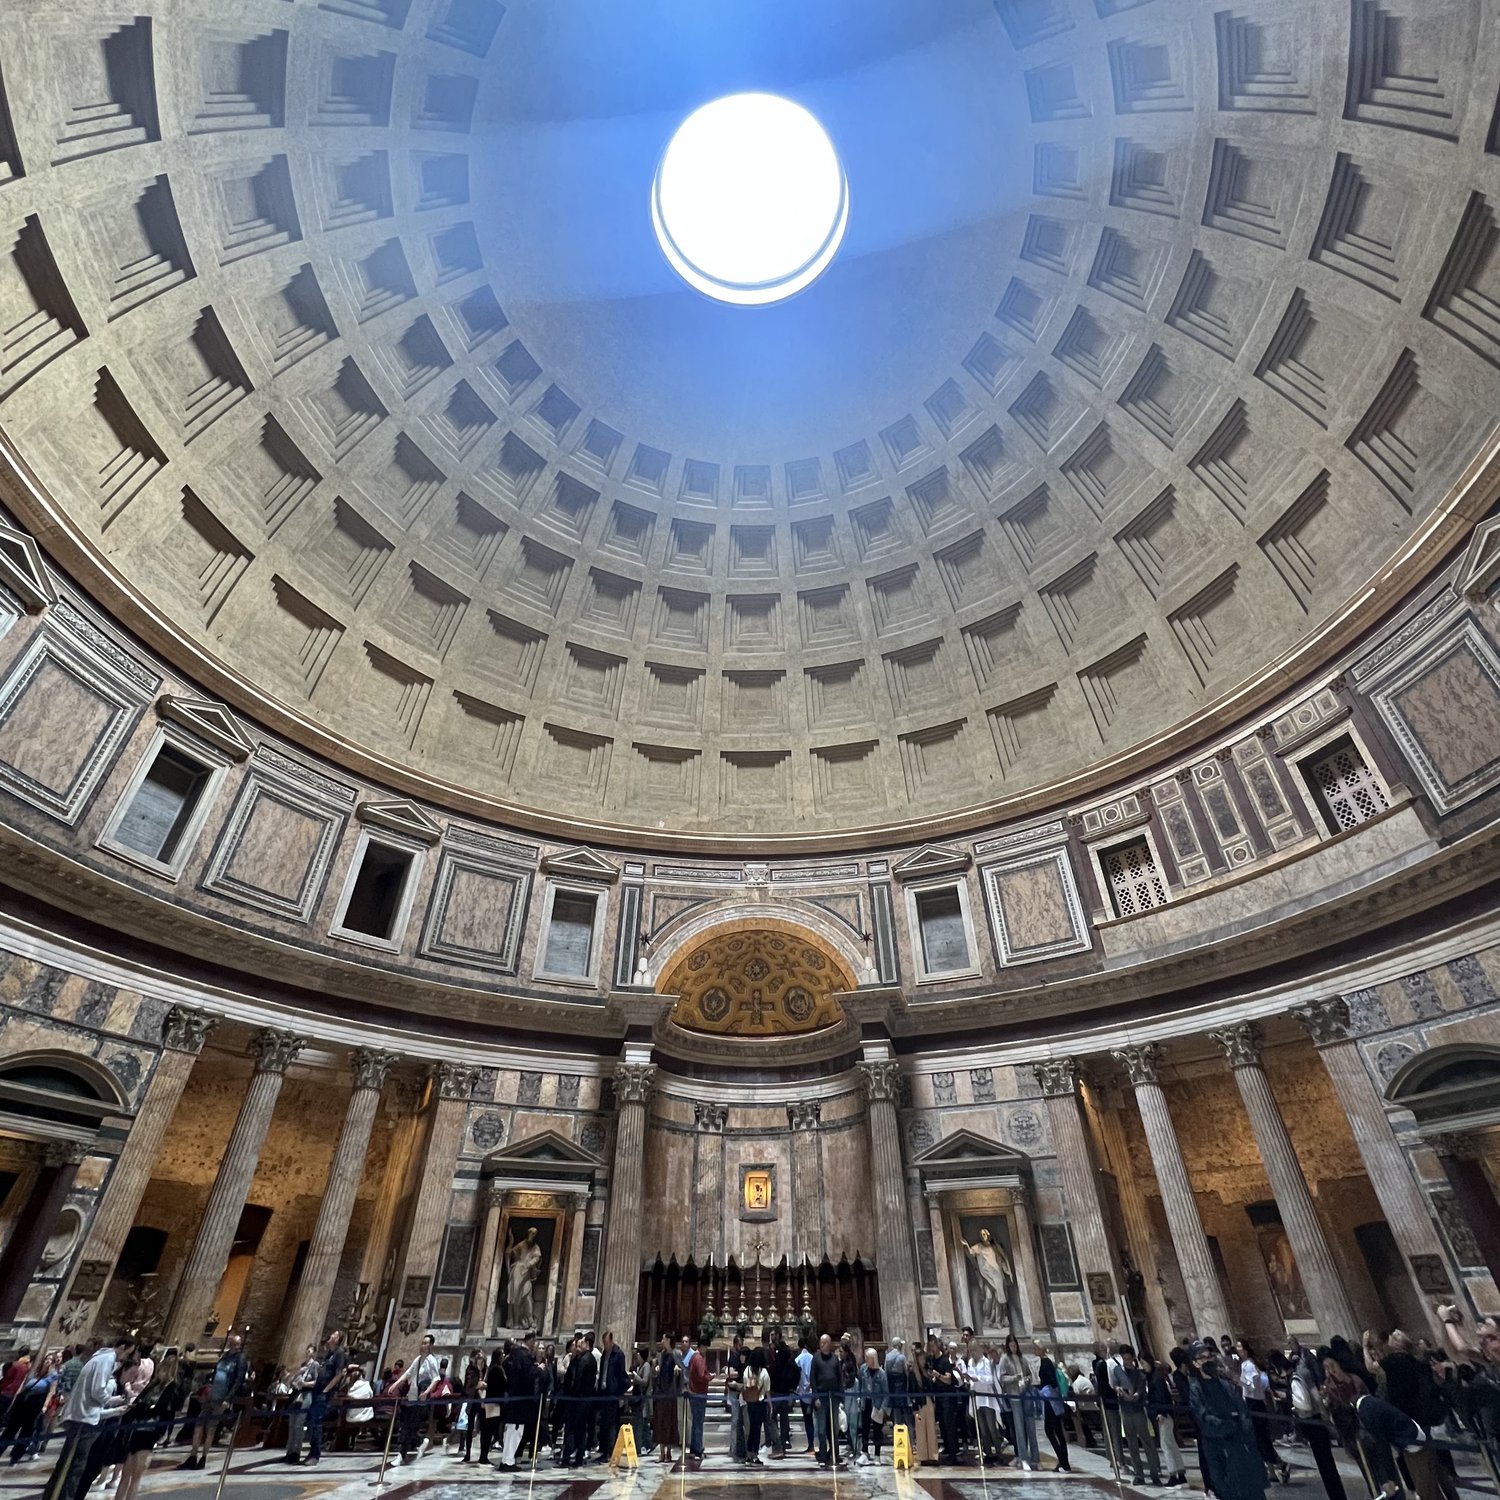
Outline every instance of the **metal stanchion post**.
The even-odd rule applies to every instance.
[[[245,1409],[241,1406],[236,1412],[231,1428],[229,1439],[215,1489],[215,1500],[221,1500],[229,1469],[236,1445],[237,1437]],[[212,1442],[212,1432],[208,1440]]]

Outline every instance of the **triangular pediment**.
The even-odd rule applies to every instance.
[[[0,522],[0,581],[14,593],[28,613],[37,613],[56,600],[56,593],[50,581],[41,552],[33,538],[19,529]]]
[[[613,883],[619,876],[619,868],[615,863],[594,851],[583,847],[576,847],[545,857],[542,862],[542,869],[548,873],[591,881]]]
[[[1027,1162],[1028,1158],[1013,1149],[967,1129],[960,1129],[940,1141],[913,1161],[913,1166],[924,1167],[976,1163],[990,1163],[1016,1165]]]
[[[360,805],[356,813],[360,822],[409,837],[425,844],[435,844],[442,836],[444,827],[416,804],[404,799],[391,801],[369,802]]]
[[[486,1158],[487,1169],[515,1168],[521,1166],[551,1166],[596,1168],[601,1164],[599,1158],[557,1132],[550,1129],[514,1142],[505,1148],[493,1153]]]
[[[936,875],[961,872],[969,867],[972,857],[968,851],[938,844],[925,844],[893,865],[892,874],[897,880],[904,881]]]
[[[254,751],[255,745],[245,732],[234,715],[221,704],[208,700],[163,695],[158,701],[157,708],[160,716],[184,727],[237,762],[246,760]]]
[[[1459,572],[1458,592],[1468,598],[1485,598],[1492,592],[1500,578],[1500,516],[1480,524],[1473,533]]]

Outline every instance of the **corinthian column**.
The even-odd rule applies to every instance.
[[[620,1062],[615,1071],[617,1106],[616,1141],[609,1187],[608,1222],[603,1273],[596,1303],[595,1328],[600,1335],[609,1330],[622,1347],[634,1347],[641,1266],[641,1235],[643,1212],[643,1167],[647,1106],[655,1087],[656,1066],[643,1062]]]
[[[359,1048],[352,1055],[353,1089],[347,1105],[341,1132],[330,1164],[326,1186],[303,1266],[294,1303],[284,1331],[281,1364],[294,1368],[307,1344],[318,1343],[325,1325],[384,1082],[389,1069],[398,1059],[390,1052]]]
[[[1117,1336],[1121,1315],[1119,1280],[1106,1229],[1105,1209],[1098,1192],[1096,1170],[1080,1108],[1077,1061],[1072,1058],[1058,1058],[1035,1064],[1034,1071],[1046,1103],[1075,1245],[1097,1336]]]
[[[204,1011],[173,1004],[164,1018],[162,1033],[163,1048],[121,1152],[114,1163],[89,1230],[87,1241],[71,1272],[69,1290],[59,1300],[43,1346],[63,1341],[57,1324],[70,1297],[72,1284],[77,1281],[90,1295],[79,1297],[69,1320],[68,1341],[84,1339],[89,1332],[127,1236],[135,1221],[167,1130],[196,1061],[216,1021]]]
[[[1263,1031],[1258,1022],[1248,1021],[1210,1032],[1209,1037],[1225,1048],[1292,1250],[1307,1289],[1318,1328],[1325,1339],[1336,1334],[1352,1336],[1360,1326],[1319,1219],[1262,1062]]]
[[[201,1338],[221,1281],[287,1068],[304,1046],[304,1040],[292,1032],[263,1028],[255,1033],[248,1048],[256,1066],[226,1146],[193,1245],[184,1264],[165,1323],[165,1341],[181,1345]]]
[[[1443,1329],[1436,1315],[1433,1293],[1442,1293],[1444,1280],[1450,1295],[1456,1280],[1435,1225],[1426,1195],[1415,1179],[1408,1156],[1395,1137],[1381,1098],[1362,1060],[1352,1032],[1348,1005],[1341,996],[1332,996],[1298,1007],[1293,1013],[1305,1027],[1335,1088],[1371,1183],[1425,1312],[1434,1339],[1440,1342]]]
[[[469,1103],[477,1069],[444,1061],[433,1071],[432,1103],[428,1132],[403,1250],[398,1260],[392,1281],[398,1309],[395,1327],[385,1353],[387,1359],[411,1359],[424,1329],[453,1190],[454,1173],[467,1122]]]
[[[1232,1326],[1222,1289],[1209,1250],[1190,1181],[1159,1075],[1161,1049],[1155,1042],[1116,1050],[1112,1055],[1124,1065],[1134,1089],[1195,1330],[1204,1336]]]
[[[921,1335],[921,1318],[912,1245],[913,1237],[908,1215],[896,1098],[900,1064],[888,1059],[863,1061],[858,1064],[867,1095],[871,1153],[871,1170],[878,1253],[878,1278],[884,1339],[900,1336],[911,1342]]]

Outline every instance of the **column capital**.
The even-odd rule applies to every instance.
[[[1439,1157],[1462,1161],[1478,1161],[1482,1156],[1480,1145],[1473,1135],[1459,1130],[1430,1135],[1424,1138]]]
[[[55,1168],[71,1165],[75,1167],[82,1164],[90,1149],[85,1143],[76,1141],[51,1141],[43,1144],[41,1151],[41,1160],[44,1167]]]
[[[1263,1063],[1264,1030],[1259,1022],[1251,1020],[1237,1023],[1210,1031],[1207,1036],[1223,1048],[1232,1069],[1259,1068]]]
[[[262,1028],[256,1031],[250,1042],[247,1051],[255,1059],[255,1072],[281,1075],[302,1050],[306,1040],[295,1033],[271,1028]]]
[[[173,1004],[163,1018],[162,1039],[164,1047],[170,1050],[196,1054],[200,1053],[218,1018],[196,1007]]]
[[[893,1060],[859,1061],[858,1067],[869,1102],[889,1102],[895,1105],[900,1075],[900,1065]]]
[[[384,1086],[389,1071],[399,1060],[397,1054],[379,1049],[357,1048],[351,1054],[350,1062],[355,1090],[368,1089],[380,1091]]]
[[[486,1193],[486,1206],[491,1209],[497,1209],[503,1206],[506,1197],[510,1189],[503,1185],[492,1182],[488,1185]]]
[[[700,1102],[694,1102],[694,1118],[698,1127],[706,1132],[722,1134],[727,1124],[727,1105]]]
[[[800,1100],[788,1104],[786,1108],[789,1127],[793,1132],[817,1130],[821,1119],[821,1100]]]
[[[445,1061],[437,1064],[432,1073],[437,1095],[440,1100],[466,1101],[470,1098],[478,1070],[470,1066]]]
[[[631,1103],[646,1104],[654,1091],[657,1068],[655,1064],[622,1062],[616,1065],[614,1076],[619,1104]]]
[[[1303,1025],[1314,1045],[1320,1047],[1348,1040],[1352,1037],[1350,1009],[1347,1002],[1342,996],[1334,995],[1311,1001],[1295,1008],[1290,1012]]]
[[[1125,1068],[1131,1084],[1136,1087],[1158,1083],[1163,1054],[1161,1046],[1153,1041],[1114,1050],[1112,1054]]]
[[[1031,1065],[1042,1095],[1049,1097],[1066,1097],[1076,1093],[1079,1080],[1079,1071],[1077,1059],[1070,1057],[1062,1057],[1037,1062]]]

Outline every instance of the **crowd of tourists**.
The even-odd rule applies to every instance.
[[[776,1329],[754,1346],[737,1336],[716,1349],[687,1334],[628,1352],[610,1334],[582,1333],[559,1347],[530,1337],[443,1357],[428,1334],[413,1358],[378,1371],[349,1355],[338,1331],[258,1391],[238,1335],[210,1357],[126,1338],[42,1353],[21,1349],[0,1371],[0,1447],[14,1464],[54,1457],[47,1500],[78,1500],[94,1489],[132,1500],[154,1452],[182,1444],[181,1469],[203,1468],[220,1442],[282,1447],[287,1465],[318,1464],[327,1444],[397,1466],[440,1455],[509,1472],[545,1465],[573,1468],[611,1461],[623,1430],[642,1462],[759,1466],[800,1456],[830,1468],[891,1462],[899,1432],[915,1463],[1042,1469],[1039,1427],[1056,1470],[1070,1473],[1073,1448],[1093,1448],[1133,1485],[1187,1485],[1191,1450],[1203,1489],[1221,1500],[1259,1500],[1292,1477],[1286,1453],[1306,1449],[1329,1500],[1350,1500],[1337,1454],[1347,1455],[1373,1498],[1411,1492],[1421,1500],[1457,1500],[1455,1451],[1500,1456],[1500,1325],[1488,1318],[1470,1332],[1456,1308],[1442,1308],[1443,1346],[1397,1331],[1307,1349],[1295,1339],[1262,1354],[1243,1339],[1200,1337],[1155,1358],[1128,1345],[1096,1345],[1091,1359],[1061,1359],[1035,1340],[931,1337],[910,1351],[900,1337],[879,1351],[852,1333],[790,1342]],[[715,1415],[716,1452],[704,1449],[709,1413]]]

